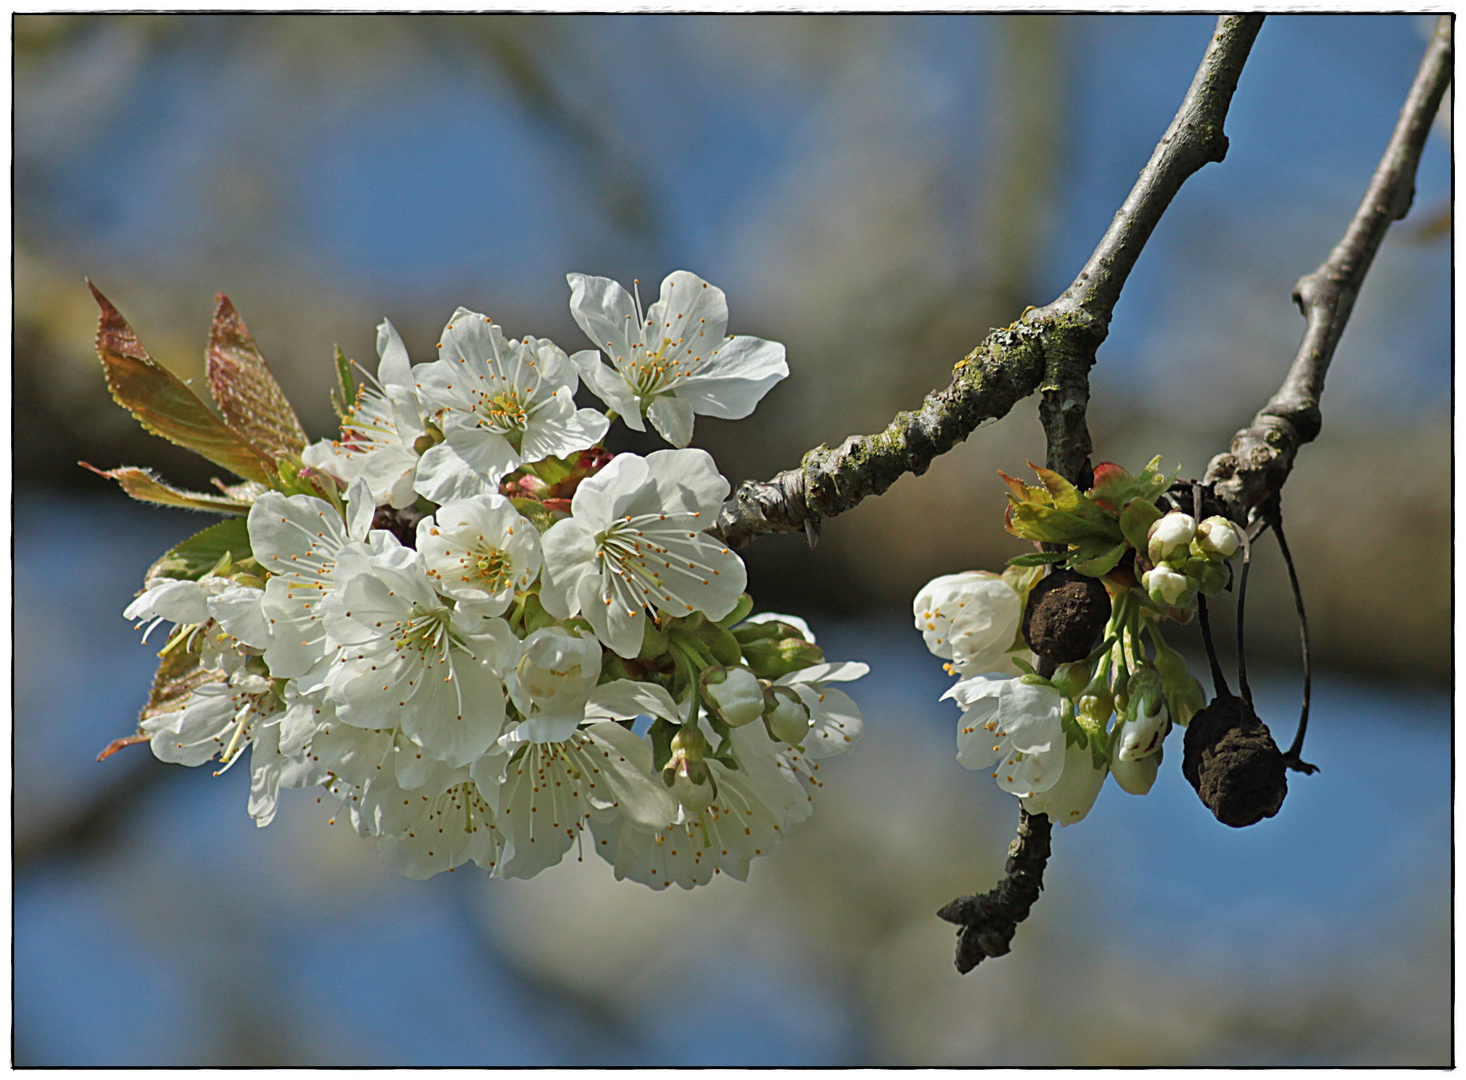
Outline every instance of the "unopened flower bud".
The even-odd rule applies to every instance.
[[[1211,560],[1206,558],[1188,558],[1185,565],[1185,573],[1196,585],[1199,590],[1207,595],[1213,595],[1221,591],[1227,583],[1228,575],[1224,562]]]
[[[793,689],[783,686],[770,686],[765,691],[765,706],[764,719],[768,732],[773,739],[796,745],[802,744],[812,724],[809,710]]]
[[[1143,669],[1131,678],[1125,718],[1117,731],[1115,757],[1124,761],[1136,761],[1150,755],[1159,749],[1170,726],[1169,715],[1160,679],[1155,673],[1147,669]]]
[[[757,677],[747,668],[714,666],[706,669],[701,676],[704,700],[711,711],[731,727],[738,727],[751,722],[763,714],[765,706],[764,691]]]
[[[1178,511],[1167,514],[1156,521],[1148,531],[1148,554],[1151,562],[1157,564],[1168,559],[1177,551],[1183,551],[1189,546],[1197,531],[1196,521],[1189,515]]]
[[[1081,727],[1092,733],[1104,733],[1115,706],[1115,696],[1112,689],[1106,680],[1097,677],[1082,691],[1076,700],[1076,716]]]
[[[1154,602],[1165,606],[1178,607],[1183,605],[1183,600],[1189,599],[1192,589],[1192,583],[1187,576],[1162,565],[1157,566],[1142,575],[1141,584]]]
[[[1234,555],[1241,545],[1241,537],[1235,525],[1224,517],[1214,516],[1203,520],[1197,527],[1194,545],[1203,555],[1215,555],[1225,559]]]
[[[1110,772],[1122,790],[1134,795],[1143,795],[1148,793],[1156,778],[1163,755],[1163,751],[1159,749],[1155,753],[1137,760],[1128,760],[1120,758],[1117,754],[1111,757]]]
[[[777,639],[765,638],[741,644],[744,662],[760,677],[771,681],[824,661],[824,655],[820,647],[807,641],[801,635]]]
[[[710,748],[705,738],[697,728],[685,724],[671,740],[671,755],[663,771],[663,781],[684,806],[693,811],[700,811],[712,803],[716,795],[710,771],[704,759]]]

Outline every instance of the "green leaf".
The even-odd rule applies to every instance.
[[[302,426],[239,315],[226,295],[222,292],[216,295],[216,309],[206,354],[208,379],[211,391],[225,421],[273,458],[285,454],[299,454],[308,441]]]
[[[1077,572],[1092,577],[1100,577],[1112,571],[1130,547],[1126,542],[1122,541],[1108,548],[1104,548],[1097,545],[1083,545],[1072,553],[1070,566]]]
[[[82,466],[99,475],[117,481],[126,493],[138,500],[162,505],[227,514],[248,514],[251,501],[225,496],[189,491],[173,487],[164,482],[148,469],[126,466],[108,470],[99,469],[85,462],[79,462]]]
[[[1069,552],[1032,552],[1013,557],[1006,561],[1008,566],[1033,567],[1061,563],[1069,558]]]
[[[274,470],[268,457],[217,416],[179,378],[152,359],[142,347],[131,327],[105,296],[88,282],[101,309],[96,345],[112,398],[134,415],[144,429],[188,449],[246,479],[270,484]]]
[[[1054,508],[1065,511],[1078,512],[1083,498],[1079,490],[1061,475],[1051,470],[1035,466],[1030,461],[1030,465],[1052,497]]]
[[[196,580],[213,570],[226,555],[235,563],[252,558],[246,518],[235,517],[216,524],[185,540],[167,552],[150,567],[145,578],[145,585],[158,577]]]
[[[1119,467],[1111,466],[1104,470],[1105,475],[1089,493],[1090,498],[1103,500],[1116,507],[1123,507],[1134,498],[1153,503],[1170,485],[1172,480],[1158,471],[1159,456],[1151,460],[1138,476],[1132,476]]]
[[[1132,498],[1129,502],[1124,504],[1120,517],[1120,525],[1126,539],[1138,552],[1147,551],[1149,529],[1154,522],[1160,519],[1162,513],[1154,504],[1153,500],[1142,498]]]
[[[338,418],[344,420],[356,400],[357,386],[351,369],[352,365],[338,344],[334,348],[334,361],[337,378],[337,388],[331,392],[332,407]]]
[[[1010,531],[1024,538],[1044,542],[1075,544],[1091,539],[1107,540],[1113,544],[1123,539],[1116,516],[1102,514],[1096,519],[1034,503],[1017,503],[1010,508]]]

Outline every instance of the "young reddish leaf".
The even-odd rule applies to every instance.
[[[999,475],[1016,498],[1021,501],[1026,501],[1032,498],[1029,487],[1025,483],[1006,474],[1002,470],[998,470]]]
[[[116,739],[111,742],[98,755],[96,760],[100,763],[120,750],[126,747],[150,740],[150,736],[142,731],[133,735]]]
[[[300,453],[308,440],[296,415],[230,300],[223,292],[216,295],[216,309],[206,355],[209,386],[225,420],[271,456]]]
[[[88,280],[88,285],[101,309],[96,346],[113,399],[133,414],[146,430],[197,453],[216,464],[244,478],[268,483],[273,470],[270,460],[208,408],[188,386],[146,353],[129,324],[111,303]]]
[[[156,504],[229,514],[248,514],[250,502],[234,498],[184,490],[170,486],[148,469],[126,466],[108,470],[99,469],[85,462],[78,462],[81,466],[101,476],[117,481],[126,493],[137,500]]]
[[[1076,488],[1056,471],[1029,464],[1051,496],[1055,507],[1065,511],[1076,512],[1081,510],[1082,497]]]
[[[139,724],[161,714],[181,710],[192,692],[198,687],[227,678],[221,670],[205,669],[200,666],[200,653],[196,650],[178,648],[161,655],[160,664],[155,674],[149,700],[139,714]]]

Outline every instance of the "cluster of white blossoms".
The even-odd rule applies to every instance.
[[[445,327],[436,359],[415,365],[389,322],[378,328],[379,370],[361,387],[344,374],[341,435],[282,458],[232,518],[160,559],[126,617],[171,626],[155,693],[138,729],[163,761],[231,768],[248,750],[252,777],[248,811],[262,827],[273,819],[281,787],[321,787],[342,801],[351,824],[407,876],[423,878],[471,861],[502,877],[530,877],[589,842],[623,876],[658,888],[704,884],[720,872],[741,879],[790,824],[808,817],[820,759],[844,752],[863,731],[859,709],[837,685],[866,674],[864,663],[828,663],[805,623],[789,615],[753,615],[743,562],[710,531],[730,488],[707,452],[688,448],[695,414],[741,419],[787,371],[781,344],[727,334],[724,293],[681,270],[664,280],[660,299],[643,314],[639,299],[608,279],[570,275],[572,313],[598,347],[570,356],[546,338],[509,339],[488,317],[460,308]],[[676,449],[610,456],[601,444],[617,417],[640,432],[648,421]],[[574,397],[582,380],[610,409],[577,408]]]
[[[1206,704],[1201,685],[1189,672],[1184,658],[1163,640],[1161,623],[1189,621],[1198,593],[1215,593],[1228,582],[1226,561],[1241,545],[1240,531],[1222,516],[1198,522],[1185,512],[1160,510],[1156,500],[1169,484],[1153,462],[1136,478],[1109,462],[1095,468],[1095,487],[1082,494],[1053,472],[1038,470],[1043,484],[1032,488],[1010,478],[1009,532],[1065,550],[1019,556],[1002,575],[977,570],[937,577],[920,590],[913,604],[916,628],[958,681],[944,694],[962,709],[957,738],[959,763],[971,770],[987,770],[1002,789],[1019,797],[1025,810],[1067,826],[1086,817],[1108,776],[1132,795],[1149,792],[1163,758],[1163,743],[1173,724],[1184,726]]]

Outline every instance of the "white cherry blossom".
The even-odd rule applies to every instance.
[[[418,400],[407,349],[392,324],[385,319],[378,327],[377,346],[379,361],[377,376],[359,385],[357,398],[342,423],[340,440],[318,442],[306,448],[301,457],[304,464],[346,483],[361,477],[370,489],[374,505],[389,504],[397,509],[411,506],[416,498],[414,484],[426,427]]]
[[[958,673],[972,675],[996,672],[1008,674],[1016,670],[1009,655],[1023,616],[1023,598],[1004,577],[984,571],[969,571],[934,578],[917,595],[912,606],[916,625],[933,655],[952,661],[951,668]]]
[[[539,574],[542,558],[539,532],[502,495],[485,494],[441,505],[433,516],[422,519],[417,526],[417,549],[422,555],[430,578],[439,592],[469,605],[484,615],[499,615],[506,610],[517,592],[527,591]]]
[[[417,369],[417,386],[426,412],[438,421],[445,439],[425,452],[418,470],[417,491],[436,503],[499,490],[497,481],[520,466],[550,457],[565,457],[599,443],[609,427],[609,419],[594,409],[576,409],[573,399],[579,381],[575,367],[560,348],[546,339],[507,340],[498,326],[486,317],[459,307],[444,330],[439,360]]]
[[[601,641],[623,657],[634,657],[641,648],[647,611],[659,610],[678,617],[699,610],[715,620],[732,612],[747,582],[742,559],[702,531],[712,525],[730,487],[706,452],[699,450],[668,450],[641,457],[631,454],[617,455],[602,471],[580,483],[572,500],[572,517],[555,523],[541,538],[545,558],[540,598],[549,614],[564,619],[580,615],[589,621]]]
[[[1065,765],[1065,738],[1062,728],[1062,695],[1050,686],[1029,684],[1017,678],[978,675],[957,682],[942,698],[954,698],[963,710],[957,738],[959,763],[972,771],[997,766],[992,774],[1002,789],[1022,797],[1041,792],[1056,784]]]
[[[732,770],[715,758],[706,759],[713,795],[705,807],[683,807],[677,823],[651,832],[620,817],[591,820],[597,851],[613,866],[617,879],[629,878],[659,890],[675,883],[686,890],[707,883],[720,872],[745,881],[752,859],[771,852],[788,824],[809,817],[810,802],[793,769],[758,723],[732,729],[732,747],[740,767]]]
[[[596,687],[601,670],[602,648],[594,636],[558,626],[537,629],[525,638],[519,660],[507,674],[506,683],[511,700],[524,720],[500,740],[510,750],[523,742],[563,742],[585,718],[587,700]]]
[[[399,566],[389,554],[362,559],[351,576],[321,604],[327,632],[343,648],[326,681],[327,695],[341,721],[364,729],[400,729],[430,756],[453,766],[468,765],[487,752],[500,735],[506,711],[502,674],[514,662],[518,644],[504,621],[448,607],[430,585],[420,556],[412,552]]]
[[[1076,744],[1067,747],[1063,754],[1062,773],[1047,789],[1022,797],[1021,804],[1029,814],[1046,814],[1052,821],[1065,826],[1076,823],[1086,817],[1098,796],[1108,771],[1107,766],[1096,769],[1091,751]]]
[[[634,828],[649,830],[668,826],[675,819],[677,804],[653,772],[650,744],[615,722],[595,722],[575,730],[561,743],[525,742],[515,754],[480,760],[473,771],[480,790],[495,790],[496,822],[505,840],[499,875],[506,877],[531,877],[559,861],[574,844],[587,821],[599,815],[627,822]]]
[[[859,707],[846,693],[828,684],[857,680],[869,672],[869,666],[857,661],[818,664],[796,671],[777,680],[776,685],[789,687],[797,692],[810,711],[811,725],[802,745],[804,758],[821,759],[845,753],[864,732],[863,719]]]
[[[634,430],[645,430],[643,415],[672,446],[686,447],[691,439],[696,414],[735,420],[748,416],[771,387],[788,375],[784,345],[748,336],[725,337],[728,315],[725,294],[688,271],[675,271],[662,282],[660,298],[643,313],[639,297],[608,278],[570,274],[572,316],[611,363],[608,367],[594,350],[577,353],[574,359],[586,384]]]
[[[365,555],[373,505],[366,480],[358,478],[349,489],[350,524],[326,501],[306,495],[287,496],[271,491],[254,502],[247,519],[252,551],[257,561],[272,575],[265,586],[261,609],[271,632],[264,656],[272,675],[303,680],[299,688],[307,692],[318,689],[337,647],[328,637],[320,604],[336,585],[338,563],[344,552],[353,549]],[[387,533],[374,533],[378,549],[397,544]]]

